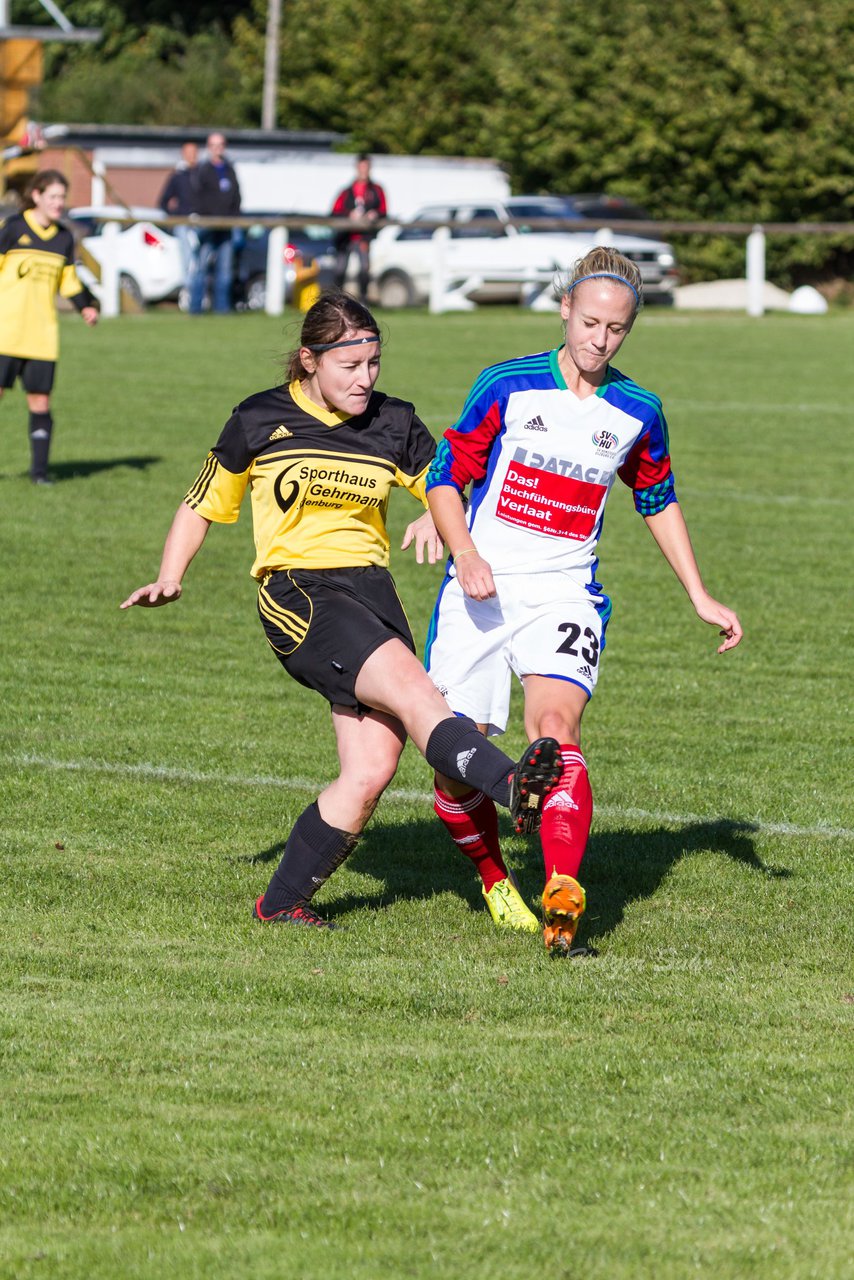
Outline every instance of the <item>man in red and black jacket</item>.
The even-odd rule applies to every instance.
[[[370,157],[363,153],[357,157],[356,178],[353,183],[341,191],[333,204],[332,215],[339,217],[347,217],[359,221],[372,221],[386,217],[387,210],[386,197],[382,188],[370,179]],[[336,237],[337,262],[336,267],[336,282],[340,288],[344,287],[350,253],[357,252],[359,260],[358,282],[361,301],[365,302],[370,278],[370,243],[375,233],[361,230],[339,232]]]

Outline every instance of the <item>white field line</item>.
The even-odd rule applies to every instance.
[[[142,763],[135,764],[90,760],[64,761],[33,754],[2,757],[3,764],[19,767],[71,772],[108,774],[184,784],[210,784],[254,788],[266,787],[317,794],[325,784],[319,781],[293,777],[284,778],[267,775],[237,775]],[[606,805],[596,805],[596,813],[604,817],[676,825],[706,824],[712,827],[743,826],[746,832],[791,837],[850,839],[854,837],[854,829],[819,825],[806,827],[788,823],[769,823],[759,820],[712,817],[707,815],[649,811],[638,808]],[[390,787],[383,798],[392,801],[430,803],[429,792]]]
[[[725,413],[745,413],[754,414],[763,413],[786,414],[850,414],[850,406],[842,403],[803,403],[789,402],[783,403],[761,402],[726,402],[722,401],[704,402],[668,396],[665,407],[670,417],[674,407],[700,412]]]

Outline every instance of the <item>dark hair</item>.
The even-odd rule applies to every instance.
[[[302,348],[334,343],[358,331],[365,330],[380,336],[379,326],[369,309],[352,296],[340,290],[323,293],[306,314],[301,330],[299,347],[290,353],[287,359],[286,369],[288,382],[310,376],[301,361],[300,352]]]
[[[360,152],[357,156],[357,162],[370,162],[371,158],[370,154],[365,152]]]
[[[32,198],[33,193],[41,194],[50,186],[59,182],[67,192],[69,185],[68,179],[60,171],[53,169],[38,171],[29,182],[26,189],[27,203],[25,207],[30,208],[35,207]]]

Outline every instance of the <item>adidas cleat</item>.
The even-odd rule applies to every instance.
[[[538,830],[542,814],[542,802],[558,784],[564,768],[559,744],[551,737],[537,739],[531,743],[514,769],[509,781],[509,806],[515,829],[518,834],[532,834]]]
[[[270,916],[262,916],[261,909],[263,895],[256,900],[253,910],[254,919],[262,923],[285,924],[312,927],[322,929],[333,930],[339,927],[332,923],[323,919],[306,904],[299,904],[291,908],[277,912]]]
[[[488,892],[482,888],[482,893],[494,922],[499,928],[538,932],[540,925],[536,916],[528,908],[510,877],[506,877],[492,886]]]
[[[547,950],[554,955],[569,955],[578,924],[586,905],[586,896],[583,888],[572,876],[553,874],[547,883],[542,896],[544,923],[544,942]]]

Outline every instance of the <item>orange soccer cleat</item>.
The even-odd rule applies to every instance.
[[[579,921],[586,907],[586,897],[584,889],[571,875],[552,874],[543,891],[542,900],[544,920],[544,942],[547,950],[554,955],[566,955],[570,952]]]

